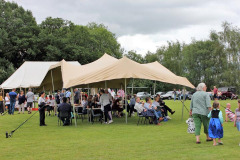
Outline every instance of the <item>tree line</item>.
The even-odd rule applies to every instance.
[[[213,31],[210,32],[208,39],[204,40],[197,40],[193,39],[190,44],[181,43],[178,41],[169,41],[167,44],[160,47],[154,52],[149,52],[143,56],[135,51],[130,51],[125,53],[118,42],[115,34],[109,31],[107,27],[102,24],[90,23],[87,25],[77,25],[70,21],[59,18],[48,17],[38,25],[31,11],[24,9],[16,3],[0,0],[0,83],[7,79],[16,69],[26,61],[59,61],[63,59],[70,61],[78,61],[82,64],[87,64],[97,59],[105,53],[120,59],[124,54],[131,59],[140,63],[147,63],[157,61],[166,67],[177,75],[187,77],[195,86],[200,82],[205,82],[210,89],[215,85],[219,87],[224,86],[235,86],[240,92],[240,29],[227,22],[222,23],[222,28],[221,32]],[[164,91],[182,87],[158,82],[156,86],[156,91]],[[139,87],[143,86],[153,88],[153,82],[146,80],[134,80],[134,86]]]
[[[128,57],[140,63],[147,63],[157,61],[166,67],[170,70],[177,75],[187,77],[192,84],[196,86],[199,82],[204,82],[208,85],[208,90],[212,89],[215,84],[217,87],[230,86],[235,86],[239,93],[240,89],[240,28],[231,24],[227,22],[222,22],[222,31],[219,32],[213,31],[210,32],[208,39],[204,40],[197,40],[193,39],[190,44],[181,43],[178,41],[175,42],[171,41],[166,45],[159,47],[154,53],[148,52],[144,57],[134,51],[127,52]],[[179,86],[168,85],[157,83],[157,90],[162,91],[171,90],[174,88],[182,88]],[[147,86],[151,88],[153,85],[153,83],[149,81],[142,81],[143,85]]]

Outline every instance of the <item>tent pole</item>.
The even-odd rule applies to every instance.
[[[88,85],[88,97],[89,95],[89,83]]]
[[[76,116],[74,102],[73,89],[71,86],[71,103],[73,107],[73,111],[75,123],[75,127],[77,127]]]
[[[181,120],[183,120],[184,107],[185,95],[185,86],[183,89],[183,95],[182,108],[182,116]]]
[[[54,85],[53,80],[52,69],[51,72],[51,77],[52,83],[53,93],[55,89],[54,90]]]
[[[126,124],[127,122],[127,96],[126,87],[127,89],[126,84],[126,77],[125,79],[125,103],[126,117]]]
[[[1,96],[3,96],[3,100],[4,110],[4,112],[6,108],[5,107],[5,102],[6,104],[5,100],[4,89],[2,87],[2,91],[3,95]]]
[[[156,85],[156,81],[155,79],[154,86],[154,90],[153,91],[155,96]]]
[[[134,82],[134,78],[131,80],[133,80],[132,83],[132,97],[133,95],[133,90]]]

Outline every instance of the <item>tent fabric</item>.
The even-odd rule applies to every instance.
[[[163,73],[168,74],[172,76],[176,79],[176,84],[181,85],[192,88],[195,88],[193,84],[191,84],[187,78],[175,75],[175,74],[165,67],[158,62],[156,61],[152,63],[142,64],[143,65],[150,69],[154,70],[160,73],[160,74]]]
[[[64,60],[50,67],[47,74],[44,78],[40,87],[39,86],[40,89],[44,87],[46,91],[47,90],[52,90],[53,88],[52,83],[51,74],[53,75],[53,79],[54,89],[57,90],[64,88],[69,88],[64,84],[66,84],[72,79],[74,79],[78,77],[82,77],[84,75],[88,73],[93,72],[96,70],[98,70],[110,65],[118,61],[119,60],[105,53],[102,57],[95,61],[91,63],[84,65],[79,66],[71,65],[73,64],[67,62]],[[89,87],[87,86],[89,85],[85,85],[85,88]]]
[[[50,66],[57,64],[58,62],[53,61],[51,62],[30,61],[26,61],[4,82],[2,83],[0,87],[4,89],[21,88],[39,87],[42,81],[46,75],[48,71]],[[75,61],[71,61],[73,62],[67,62],[75,66],[80,66],[79,62]]]
[[[178,83],[177,77],[174,76],[170,74],[162,72],[161,74],[157,71],[149,68],[136,62],[131,60],[126,57],[123,57],[123,58],[110,65],[106,67],[101,68],[89,73],[78,77],[69,81],[65,86],[67,88],[74,87],[72,86],[80,87],[89,84],[89,86],[94,87],[100,87],[98,86],[104,87],[105,81],[107,81],[107,87],[118,88],[124,84],[124,80],[132,78],[153,80],[159,81],[167,83],[176,84]]]

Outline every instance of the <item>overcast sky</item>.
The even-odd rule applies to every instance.
[[[38,23],[41,23],[45,18],[50,16],[54,18],[59,17],[68,20],[70,20],[76,24],[85,25],[91,22],[102,23],[107,26],[111,32],[115,33],[121,46],[127,51],[134,50],[143,55],[148,51],[155,52],[158,46],[165,45],[167,41],[174,41],[178,40],[181,42],[189,43],[193,37],[198,40],[203,39],[207,39],[211,30],[215,30],[220,31],[222,22],[227,21],[235,25],[240,27],[240,0],[160,0],[14,0],[25,9],[31,10]]]

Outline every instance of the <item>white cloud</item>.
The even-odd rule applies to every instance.
[[[228,1],[224,0],[201,0],[203,1],[195,0],[126,0],[40,0],[16,0],[17,3],[27,9],[31,10],[36,18],[37,22],[41,23],[45,18],[50,16],[55,18],[58,17],[68,20],[70,20],[76,24],[85,25],[90,22],[102,23],[108,26],[108,28],[118,36],[118,39],[121,44],[127,51],[131,50],[135,50],[144,55],[148,50],[154,52],[158,46],[164,44],[168,41],[173,41],[177,40],[189,43],[192,37],[199,39],[206,39],[208,36],[211,29],[220,30],[222,21],[227,21],[236,25],[240,26],[239,18],[240,16],[240,0],[232,0]]]

